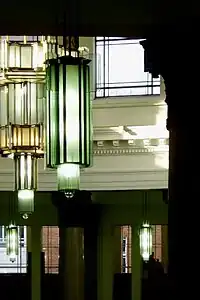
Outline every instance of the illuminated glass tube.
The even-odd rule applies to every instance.
[[[6,240],[7,246],[6,244],[7,251],[7,255],[8,255],[11,262],[15,262],[18,254],[18,228],[14,224],[10,224],[6,229]]]
[[[72,192],[79,189],[80,183],[80,166],[77,164],[62,164],[57,167],[58,186],[58,190],[66,192],[66,190],[68,190]],[[67,196],[70,197],[73,195],[69,193],[65,195]]]
[[[46,125],[46,161],[47,167],[53,168],[57,168],[58,182],[58,190],[69,192],[74,191],[79,189],[80,173],[80,167],[86,168],[90,166],[91,162],[91,136],[92,132],[90,99],[89,88],[89,60],[77,57],[64,56],[57,59],[51,59],[47,61],[47,69],[46,67],[47,78],[46,82],[47,86],[46,109],[47,114]]]
[[[18,210],[21,215],[25,218],[27,218],[30,214],[34,212],[34,191],[36,190],[37,186],[37,160],[34,156],[29,153],[20,153],[20,154],[14,156],[15,162],[15,182],[16,186],[15,188],[18,194]]]
[[[147,223],[143,223],[142,227],[141,227],[139,232],[140,240],[140,252],[142,257],[144,261],[148,261],[150,256],[152,252],[152,230],[151,226]]]

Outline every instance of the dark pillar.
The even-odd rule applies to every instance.
[[[84,290],[85,300],[97,300],[97,251],[98,231],[98,226],[97,222],[94,222],[92,226],[85,226],[84,231],[84,252],[85,272],[85,281]]]
[[[200,161],[198,153],[200,118],[199,108],[200,90],[199,69],[200,71],[200,51],[191,34],[185,31],[185,32],[176,36],[162,34],[162,38],[142,42],[145,52],[145,68],[155,76],[160,74],[164,79],[166,90],[166,102],[168,106],[168,112],[167,127],[169,131],[169,173],[168,216],[169,276],[172,288],[172,292],[170,295],[170,300],[180,299],[182,294],[187,298],[194,299],[199,292],[197,281],[198,276],[196,272],[199,270],[198,246],[199,228],[199,212],[198,208],[199,196],[199,176]]]
[[[78,191],[72,199],[67,199],[63,193],[53,193],[53,197],[52,199],[58,210],[58,219],[60,230],[60,265],[59,270],[60,282],[61,300],[93,300],[97,299],[97,248],[98,228],[100,213],[100,209],[99,205],[93,204],[91,198],[91,193],[86,191]]]
[[[61,288],[61,300],[84,300],[84,269],[83,246],[83,229],[79,227],[75,227],[65,228],[61,227],[60,230],[60,248],[59,255],[60,253],[59,269],[59,273]]]

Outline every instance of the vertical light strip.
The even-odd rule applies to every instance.
[[[4,40],[4,54],[5,64],[5,68],[8,68],[8,48],[7,47],[8,45],[6,40]]]
[[[70,162],[78,162],[79,160],[79,133],[80,135],[79,126],[79,93],[78,70],[78,66],[76,65],[69,65],[67,66],[66,67],[66,124],[67,146],[67,161]]]
[[[45,157],[45,162],[47,166],[50,165],[50,158],[51,154],[50,147],[51,149],[50,142],[50,112],[49,114],[50,106],[51,95],[50,86],[50,66],[46,71],[46,105],[45,116],[46,130],[45,135],[46,133],[45,141],[45,145],[44,149],[46,154]]]
[[[82,152],[81,159],[81,164],[83,164],[84,166],[86,153],[85,141],[86,137],[85,126],[86,126],[85,121],[85,107],[84,103],[85,99],[84,79],[84,68],[83,64],[79,67],[80,69],[80,83],[81,89],[80,106],[80,136],[81,134],[80,139],[81,145],[80,152]]]
[[[9,257],[10,261],[14,263],[18,254],[18,229],[16,225],[10,224],[7,228],[6,233],[6,237],[7,247],[6,245],[7,250],[7,254]]]
[[[25,158],[23,153],[19,158],[20,160],[20,177],[19,179],[21,184],[19,185],[21,185],[21,189],[23,189],[26,187],[24,186],[25,180]]]
[[[27,156],[27,167],[26,165],[27,171],[27,189],[32,189],[32,179],[33,181],[32,174],[33,168],[31,155],[29,153]]]
[[[58,129],[57,131],[58,123],[57,115],[58,105],[58,98],[57,81],[56,77],[57,69],[55,65],[50,68],[52,68],[51,75],[51,89],[50,94],[51,92],[50,99],[50,104],[49,102],[50,108],[50,132],[51,152],[51,156],[50,160],[55,164],[57,153],[58,148],[57,141]]]
[[[152,230],[151,226],[147,223],[146,223],[144,224],[143,224],[140,230],[140,247],[141,255],[146,262],[148,260],[150,255],[152,251]]]
[[[60,163],[64,163],[64,143],[66,143],[66,137],[64,137],[64,124],[66,120],[64,120],[64,90],[63,73],[63,65],[62,63],[59,67],[59,103],[58,102],[59,108],[59,139],[60,157]]]
[[[91,108],[90,89],[90,80],[89,71],[89,67],[90,66],[86,65],[84,66],[84,70],[86,73],[85,77],[86,81],[84,84],[85,92],[85,98],[86,96],[85,103],[85,110],[86,108],[85,115],[85,122],[86,130],[85,128],[86,134],[86,139],[85,139],[87,144],[86,147],[87,151],[85,155],[86,155],[86,164],[88,167],[91,163],[92,153],[92,133],[93,129],[91,125],[92,123]]]

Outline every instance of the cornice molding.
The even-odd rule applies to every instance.
[[[81,189],[90,190],[122,190],[145,189],[158,189],[167,187],[168,177],[168,170],[162,166],[162,160],[168,157],[168,139],[162,139],[162,144],[160,139],[144,140],[136,140],[115,140],[93,141],[94,166],[90,168],[81,171]],[[52,191],[57,190],[56,170],[44,169],[44,160],[42,159],[38,161],[38,191]],[[0,190],[5,191],[14,190],[14,165],[13,160],[6,158],[0,158]],[[161,158],[161,164],[155,162],[156,157]],[[134,158],[133,155],[139,155]],[[145,159],[145,163],[141,162]]]
[[[99,98],[95,98],[93,101],[93,109],[112,108],[132,107],[152,106],[156,105],[157,106],[166,106],[165,100],[164,102],[165,97],[164,93],[160,95],[146,96],[137,96],[115,97]]]
[[[168,138],[164,138],[162,139],[145,139],[123,140],[110,140],[94,141],[93,144],[93,153],[95,156],[114,155],[123,155],[144,154],[164,152],[168,152],[169,139]]]
[[[83,190],[104,191],[109,190],[123,190],[146,189],[158,189],[167,188],[168,182],[168,171],[163,169],[149,170],[139,170],[135,171],[118,169],[120,170],[106,169],[93,170],[92,168],[81,172],[81,184],[80,188]],[[57,190],[56,170],[41,170],[40,168],[38,178],[38,191],[53,191]],[[10,191],[14,190],[14,172],[11,170],[3,170],[5,171],[0,173],[0,191]]]

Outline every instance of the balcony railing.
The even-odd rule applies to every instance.
[[[132,96],[159,95],[160,93],[160,78],[149,81],[131,82],[125,82],[105,83],[97,83],[96,86],[96,96],[97,98],[101,97],[105,97]]]
[[[96,97],[107,97],[130,96],[160,95],[160,78],[154,79],[148,72],[144,72],[144,50],[140,43],[140,41],[142,40],[118,37],[97,37],[95,40],[95,54],[96,76],[95,81]]]

